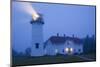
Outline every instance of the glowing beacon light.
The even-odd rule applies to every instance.
[[[37,14],[33,14],[32,17],[32,18],[35,22],[39,17],[39,15]]]

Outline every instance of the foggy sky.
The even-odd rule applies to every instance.
[[[71,5],[55,4],[38,3],[33,3],[32,5],[36,10],[37,12],[42,14],[43,16],[44,22],[45,24],[43,26],[43,31],[44,41],[48,39],[50,37],[54,35],[55,35],[55,37],[58,32],[60,36],[63,36],[63,34],[66,34],[66,36],[72,36],[73,33],[75,36],[83,38],[84,37],[87,35],[92,36],[94,33],[95,35],[95,7],[93,6],[87,6]],[[30,21],[32,20],[32,16],[31,16],[23,11],[20,11],[20,9],[16,7],[19,5],[17,3],[13,3],[12,6],[12,45],[14,49],[20,52],[20,51],[24,51],[26,48],[31,46],[32,45],[31,42],[32,36],[31,38],[32,31]]]

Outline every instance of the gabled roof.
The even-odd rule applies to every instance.
[[[82,43],[82,39],[76,37],[72,37],[66,36],[67,37],[57,36],[53,36],[49,38],[45,43],[49,41],[53,44],[62,44],[66,42],[67,41],[71,41],[76,44],[81,44]]]
[[[60,44],[61,43],[65,43],[66,42],[66,38],[65,37],[61,37],[53,36],[49,38],[49,42],[50,41],[53,43]]]

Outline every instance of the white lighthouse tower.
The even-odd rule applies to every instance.
[[[40,15],[35,21],[33,18],[31,22],[32,26],[32,45],[31,50],[32,48],[31,56],[43,56],[44,55],[43,44],[44,46],[43,41],[43,26],[44,22],[42,16]]]

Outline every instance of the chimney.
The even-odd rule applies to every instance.
[[[66,37],[65,33],[64,36],[65,37]]]
[[[72,38],[74,38],[75,37],[73,33]]]
[[[59,33],[57,33],[57,37],[59,37]]]

